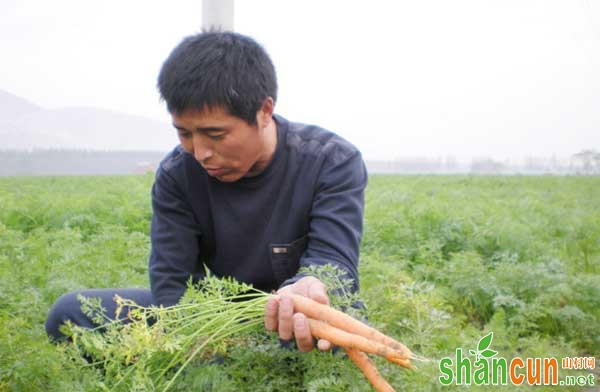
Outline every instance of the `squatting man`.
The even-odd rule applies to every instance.
[[[361,154],[354,146],[335,134],[320,127],[292,122],[274,112],[277,99],[277,85],[275,69],[265,50],[251,38],[236,33],[210,31],[187,37],[173,50],[163,64],[158,77],[158,88],[170,114],[179,139],[179,145],[164,158],[158,167],[152,191],[151,253],[149,259],[150,288],[118,288],[90,289],[67,293],[58,299],[50,310],[46,322],[47,333],[55,340],[66,339],[58,328],[67,320],[84,327],[94,328],[94,322],[81,311],[77,295],[100,298],[109,315],[114,315],[116,306],[112,298],[115,294],[133,300],[143,306],[176,304],[186,289],[188,280],[199,281],[205,276],[205,267],[218,276],[229,276],[267,292],[277,290],[281,300],[270,299],[266,305],[264,320],[266,329],[277,332],[283,341],[295,341],[299,351],[309,351],[315,347],[305,315],[295,312],[290,294],[295,293],[309,297],[321,303],[329,303],[327,288],[318,278],[298,272],[300,267],[332,264],[344,272],[358,291],[359,282],[357,268],[361,235],[367,174]],[[332,344],[321,339],[317,344],[319,350],[329,350]]]

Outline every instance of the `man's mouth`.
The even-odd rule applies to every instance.
[[[225,173],[226,173],[226,169],[220,168],[211,168],[205,167],[205,169],[209,175],[213,177],[217,177]]]

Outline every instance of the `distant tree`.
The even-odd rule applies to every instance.
[[[459,166],[457,158],[453,156],[446,156],[445,160],[444,165],[443,165],[446,172],[453,172],[457,170],[458,170]]]
[[[589,175],[600,174],[600,154],[594,150],[582,150],[572,156],[572,161],[574,162],[578,169],[581,169],[581,174]]]

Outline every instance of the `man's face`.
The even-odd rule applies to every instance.
[[[243,120],[231,115],[221,107],[200,110],[192,109],[179,114],[171,114],[174,126],[177,130],[181,145],[185,151],[193,155],[210,176],[214,177],[223,182],[231,182],[236,181],[245,176],[253,175],[258,163],[265,153],[265,149],[264,124],[260,115],[258,117],[258,125],[250,125]]]

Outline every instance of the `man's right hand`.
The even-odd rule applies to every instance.
[[[314,341],[307,318],[303,313],[294,313],[294,304],[291,295],[296,294],[305,296],[323,304],[329,304],[326,287],[320,280],[312,276],[308,276],[301,279],[291,285],[281,288],[277,293],[279,297],[271,297],[266,304],[265,313],[265,326],[268,331],[278,331],[280,339],[285,340],[289,340],[295,338],[298,349],[303,352],[311,351],[314,347]],[[320,339],[317,344],[318,348],[323,351],[328,351],[331,347],[331,343],[325,339]]]

